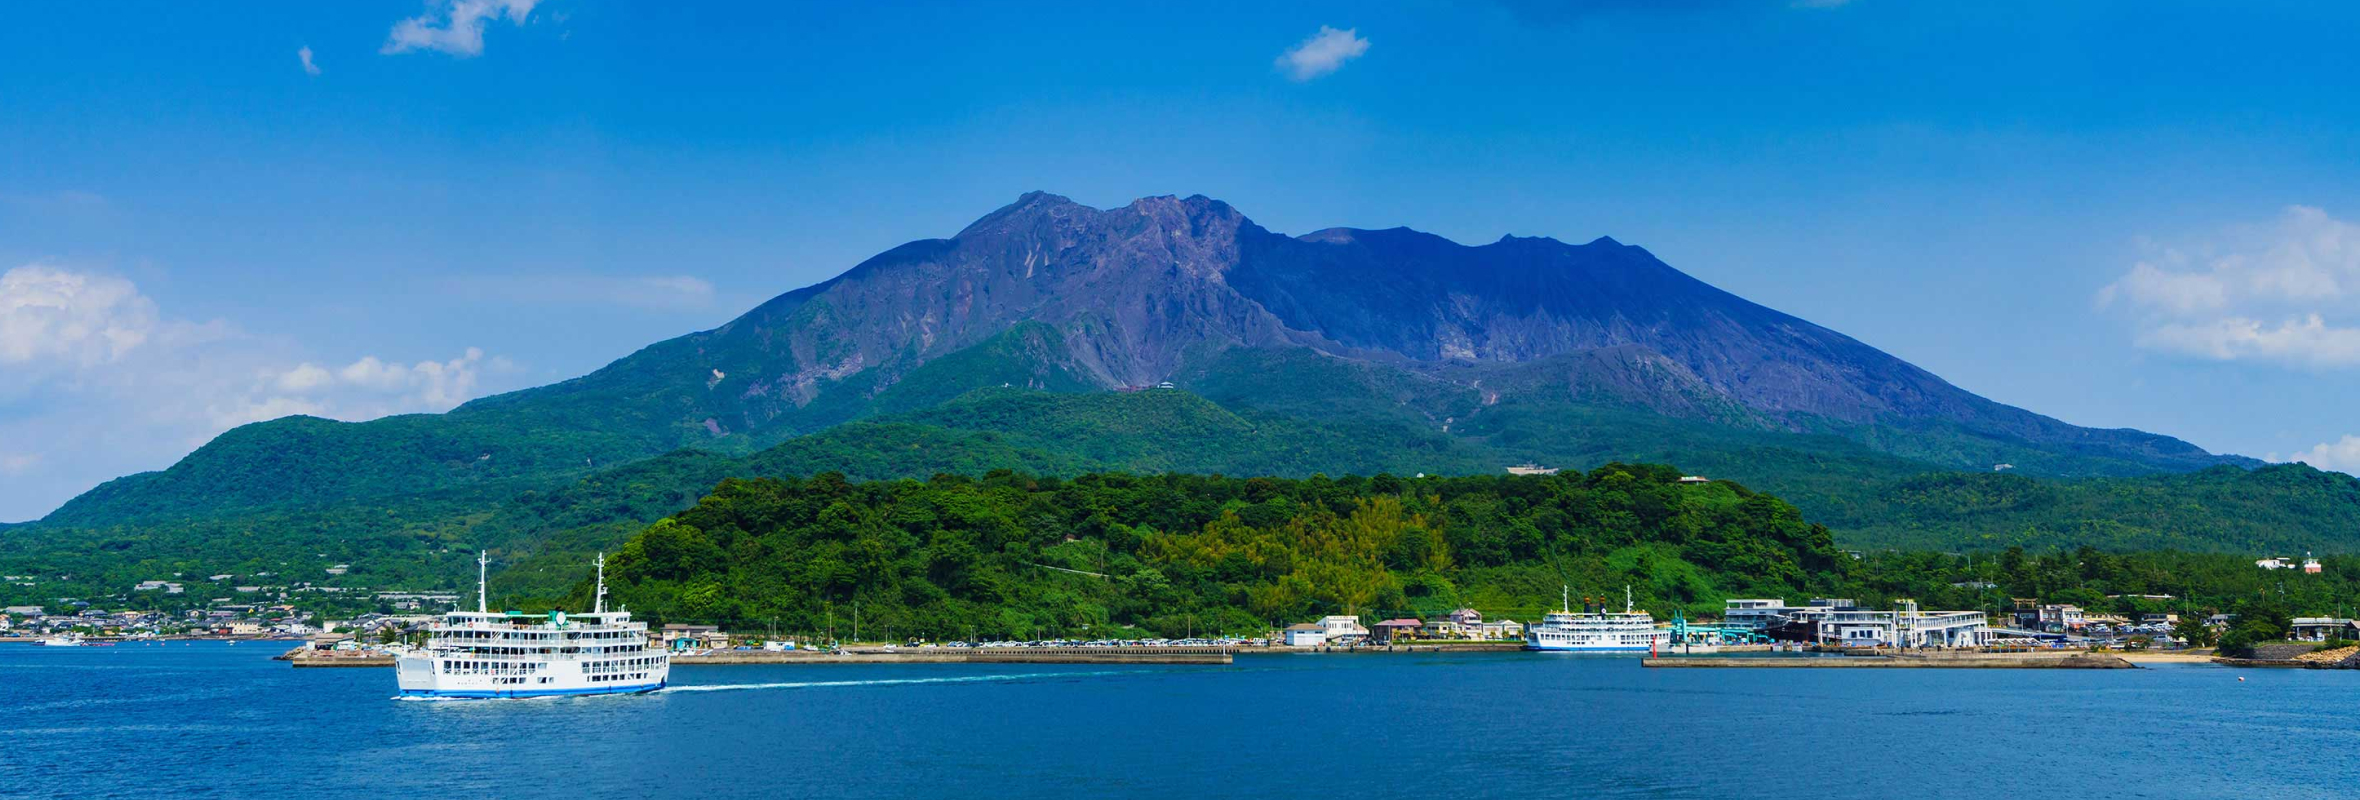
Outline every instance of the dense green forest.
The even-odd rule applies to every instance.
[[[842,473],[857,482],[998,470],[1070,478],[1096,472],[1268,475],[1296,479],[1315,474],[1480,475],[1522,460],[1585,468],[1612,462],[1615,452],[1638,451],[1651,461],[1769,491],[1792,502],[1847,549],[1993,553],[2013,546],[2040,553],[2089,546],[2112,552],[2179,550],[2253,556],[2350,552],[2360,545],[2360,480],[2299,465],[2215,468],[2191,473],[2072,479],[1951,472],[1860,450],[1840,437],[1770,436],[1732,427],[1687,425],[1605,404],[1493,410],[1493,418],[1444,432],[1412,424],[1417,412],[1370,403],[1344,408],[1328,422],[1283,403],[1234,407],[1188,391],[1080,394],[1009,388],[974,391],[907,413],[848,423],[745,454],[692,450],[549,478],[492,472],[499,455],[438,461],[455,476],[486,469],[484,478],[350,500],[289,498],[218,513],[194,513],[195,496],[162,494],[135,499],[153,515],[101,525],[48,522],[0,530],[0,574],[44,575],[36,586],[0,585],[0,599],[17,602],[118,594],[140,580],[227,573],[380,588],[462,588],[471,582],[471,552],[488,548],[508,566],[495,579],[496,591],[548,596],[574,583],[589,553],[614,548],[652,521],[688,508],[722,479]],[[281,462],[260,458],[193,460],[207,485],[256,486]],[[262,446],[227,435],[221,446],[243,451]],[[321,568],[351,563],[351,572],[330,581]],[[313,421],[323,437],[344,423]],[[354,476],[384,465],[355,463]]]
[[[747,630],[849,633],[856,612],[871,638],[1099,636],[1125,634],[1252,633],[1330,613],[1425,617],[1462,607],[1527,621],[1558,605],[1561,586],[1576,596],[1620,600],[1625,586],[1656,615],[1717,616],[1728,597],[1851,597],[1876,606],[1909,596],[1931,607],[2001,609],[2012,595],[2125,612],[2231,609],[2266,618],[2338,611],[2360,579],[2337,559],[2322,576],[2265,573],[2239,557],[2171,552],[2114,554],[2091,548],[2029,555],[2018,548],[1973,557],[1927,552],[1852,553],[1839,548],[1826,528],[1806,521],[1791,504],[1733,483],[1681,484],[1679,471],[1663,466],[1612,464],[1585,473],[1554,476],[1231,478],[1217,476],[1098,474],[1061,478],[997,471],[982,476],[859,482],[837,475],[724,481],[694,507],[644,528],[613,556],[609,579],[616,599],[657,620],[710,622]],[[563,603],[577,607],[588,600],[584,582]]]

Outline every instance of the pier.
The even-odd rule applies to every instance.
[[[1218,647],[1130,648],[926,648],[893,650],[857,648],[839,652],[803,650],[776,651],[758,650],[729,650],[675,655],[670,662],[674,666],[884,664],[986,663],[1045,664],[1231,665],[1233,652]],[[371,653],[339,653],[298,647],[276,657],[298,668],[393,667],[394,656]]]
[[[2076,652],[2064,654],[2018,653],[1910,654],[1833,656],[1703,657],[1661,657],[1642,659],[1642,666],[1652,668],[1855,668],[2020,669],[2138,669],[2137,665],[2121,657],[2109,654]]]

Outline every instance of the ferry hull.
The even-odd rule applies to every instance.
[[[547,674],[528,677],[512,675],[452,674],[437,672],[436,661],[443,656],[404,655],[395,661],[399,697],[472,699],[536,698],[650,693],[668,686],[669,664],[644,669],[644,680],[599,682],[580,672],[580,662],[552,662],[540,665]],[[466,659],[466,655],[454,655],[449,658]]]
[[[665,688],[666,682],[656,682],[647,684],[587,687],[564,689],[514,689],[492,690],[436,689],[402,689],[399,696],[442,699],[518,699],[650,693]]]
[[[1653,648],[1642,646],[1565,646],[1533,644],[1528,643],[1522,649],[1527,651],[1544,652],[1619,654],[1641,654],[1651,652]]]

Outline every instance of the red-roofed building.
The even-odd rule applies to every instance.
[[[1404,618],[1383,621],[1375,624],[1371,636],[1371,642],[1379,644],[1391,643],[1396,639],[1413,639],[1424,623],[1417,618]]]

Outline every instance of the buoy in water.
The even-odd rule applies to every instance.
[[[2239,676],[2237,679],[2239,682],[2243,682],[2246,680],[2243,676]]]

